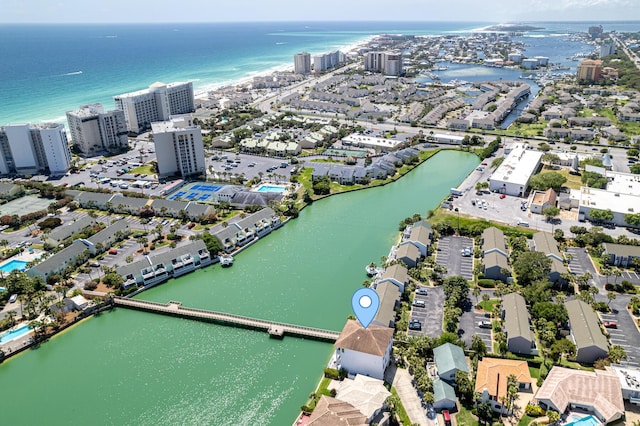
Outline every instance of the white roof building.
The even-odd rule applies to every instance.
[[[345,145],[351,145],[359,147],[372,148],[380,151],[393,150],[400,144],[404,142],[396,139],[389,139],[366,136],[358,133],[354,133],[343,138],[342,141]]]
[[[523,196],[526,190],[529,179],[537,170],[540,165],[543,153],[541,152],[528,149],[528,145],[519,143],[511,145],[511,150],[509,154],[490,177],[490,190],[513,196]]]
[[[625,215],[631,213],[640,213],[640,194],[635,195],[612,191],[586,187],[582,187],[580,191],[579,208],[579,219],[591,219],[589,213],[592,209],[605,210],[611,210],[614,216],[612,223],[618,226],[626,226]]]

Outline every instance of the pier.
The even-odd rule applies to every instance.
[[[165,304],[150,301],[136,300],[119,297],[113,297],[114,305],[132,309],[180,317],[190,319],[217,323],[222,325],[246,328],[263,331],[276,338],[281,338],[287,335],[334,343],[339,336],[339,332],[265,320],[225,313],[194,308],[183,307],[181,302],[171,301]]]

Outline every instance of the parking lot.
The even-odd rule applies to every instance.
[[[412,306],[411,320],[419,320],[422,325],[422,330],[409,330],[409,335],[426,335],[430,337],[439,337],[442,333],[443,310],[444,302],[444,293],[442,287],[427,287],[427,295],[421,295],[416,293],[414,297],[414,301],[421,300],[425,302],[425,307]]]
[[[598,275],[593,265],[589,256],[586,252],[584,248],[574,247],[569,247],[565,253],[569,254],[571,259],[568,264],[571,273],[576,276],[580,276],[588,272],[594,277],[590,281],[590,285],[597,285],[601,292],[604,291],[599,284]]]
[[[631,282],[635,285],[640,285],[640,275],[637,273],[631,270],[626,270],[628,271],[622,271],[621,280],[626,280]]]
[[[488,314],[477,312],[473,309],[473,305],[470,301],[463,309],[463,313],[459,320],[459,336],[465,343],[467,347],[470,347],[472,342],[472,336],[476,334],[481,337],[486,346],[488,352],[493,353],[492,340],[492,332],[491,328],[483,328],[479,327],[479,322],[486,320],[491,320],[490,314]]]
[[[447,271],[445,277],[458,276],[462,276],[468,280],[473,280],[473,240],[469,238],[465,237],[450,236],[440,238],[436,258],[437,264],[445,267]],[[465,247],[471,247],[471,256],[463,256],[461,251]]]
[[[627,359],[623,363],[636,368],[640,367],[640,334],[637,329],[633,318],[626,309],[622,310],[614,310],[610,313],[600,313],[600,317],[603,323],[609,321],[613,321],[617,323],[617,328],[605,328],[610,336],[610,343],[613,345],[618,345],[623,347],[627,354]]]

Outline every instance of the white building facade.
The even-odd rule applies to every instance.
[[[163,177],[175,175],[179,175],[183,177],[204,174],[206,169],[201,127],[194,125],[190,114],[180,116],[172,116],[168,121],[152,123],[153,138],[157,157],[158,175]]]
[[[294,55],[294,73],[306,75],[311,73],[311,55],[307,52],[303,52]]]
[[[368,71],[382,73],[386,75],[398,76],[403,73],[403,65],[402,54],[395,52],[383,52],[376,51],[372,52],[368,52],[364,59],[364,65],[365,71]]]
[[[335,345],[334,359],[337,369],[343,369],[353,376],[359,374],[383,380],[385,371],[390,361],[393,339],[393,329],[386,327],[371,324],[366,330],[356,320],[348,320]]]
[[[540,166],[543,153],[529,149],[526,144],[514,144],[509,154],[491,176],[489,181],[490,185],[489,189],[493,192],[498,192],[508,195],[521,197],[525,195],[529,178],[537,171]]]
[[[105,152],[118,152],[128,147],[128,134],[124,111],[120,110],[115,110],[106,112],[101,104],[95,104],[81,106],[77,111],[70,111],[66,113],[69,128],[71,136],[72,144],[77,151],[86,156],[90,156]]]
[[[195,110],[193,86],[191,82],[179,82],[167,84],[156,82],[147,89],[114,97],[116,109],[124,111],[128,132],[139,133],[150,128],[153,122],[168,120],[171,115],[185,114],[194,112]]]
[[[0,128],[0,174],[22,174],[20,175],[43,173],[54,175],[66,174],[71,164],[71,153],[64,125],[56,123],[48,123],[39,125],[21,124],[8,125]]]

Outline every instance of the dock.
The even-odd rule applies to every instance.
[[[171,301],[165,304],[155,302],[117,297],[113,297],[114,305],[126,308],[196,320],[211,322],[227,326],[231,326],[263,331],[267,332],[271,337],[283,339],[284,335],[311,339],[333,343],[339,338],[339,332],[266,320],[259,319],[238,315],[195,308],[182,307],[181,302]]]

